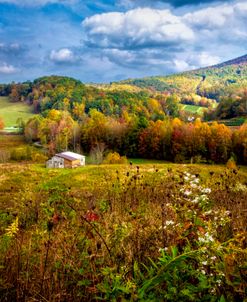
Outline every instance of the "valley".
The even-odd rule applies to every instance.
[[[0,85],[0,117],[5,127],[0,135],[0,301],[64,301],[68,302],[91,301],[217,301],[224,302],[245,301],[246,297],[247,166],[246,60],[242,59],[221,65],[165,77],[154,77],[101,85],[97,84],[84,84],[76,79],[60,76],[46,76],[30,82],[5,84]],[[55,154],[69,149],[86,156],[86,166],[73,169],[49,169],[45,167],[46,161]]]

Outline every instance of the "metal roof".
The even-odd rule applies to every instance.
[[[78,160],[78,159],[80,160],[86,157],[84,156],[73,152],[67,151],[65,152],[64,152],[56,154],[56,156],[72,161],[74,160]]]

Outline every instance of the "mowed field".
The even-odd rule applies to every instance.
[[[204,111],[208,110],[207,109],[207,108],[199,106],[191,105],[181,105],[181,110],[182,110],[189,113],[194,114],[203,115]]]
[[[32,112],[32,107],[31,107],[26,104],[20,102],[18,103],[11,103],[7,97],[0,97],[0,116],[3,120],[5,125],[5,127],[11,127],[16,126],[16,122],[18,118],[22,118],[24,122],[25,121],[26,121],[34,115]]]

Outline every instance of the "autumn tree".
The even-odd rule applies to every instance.
[[[4,122],[2,118],[0,116],[0,129],[3,129],[4,127]]]
[[[47,144],[49,149],[49,153],[53,154],[57,151],[67,150],[68,146],[72,144],[73,136],[73,130],[74,122],[70,114],[66,111],[60,111],[53,109],[49,111],[49,112],[46,118],[42,119],[39,128],[38,134],[43,144]]]
[[[145,158],[153,158],[162,159],[164,155],[163,148],[163,144],[166,132],[166,130],[164,122],[159,120],[155,122],[151,121],[148,127],[142,130],[139,137],[139,151],[141,155]]]
[[[233,133],[233,150],[236,155],[239,162],[239,163],[246,164],[247,164],[247,123],[245,123],[237,130]]]
[[[82,133],[82,144],[85,150],[89,151],[98,144],[106,141],[106,127],[107,119],[105,115],[95,109],[91,109],[89,113],[89,116],[84,122],[81,129]]]
[[[39,137],[38,134],[39,129],[41,121],[42,121],[42,117],[38,115],[37,115],[30,119],[29,119],[25,126],[24,134],[27,141],[29,142],[33,141],[37,141]]]
[[[217,122],[213,122],[212,126],[210,127],[211,133],[208,141],[208,145],[210,157],[211,160],[217,163],[225,163],[228,159],[230,155],[231,151],[232,143],[231,139],[232,135],[231,131],[228,127],[223,124],[218,124]]]

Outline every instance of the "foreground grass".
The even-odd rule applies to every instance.
[[[12,135],[14,134],[8,135],[1,135],[0,133],[0,150],[5,151],[7,150],[10,151],[15,148],[19,148],[28,146],[27,145],[25,141],[25,139],[23,135]]]
[[[42,165],[1,164],[0,169],[0,296],[5,301],[95,301],[99,300],[114,301],[242,301],[246,298],[246,279],[247,173],[246,167],[241,167],[239,171],[229,170],[222,166],[190,165],[182,165],[163,163],[136,164],[132,161],[132,165],[112,165],[88,166],[72,170],[64,169],[47,169]]]
[[[24,122],[25,121],[26,121],[34,115],[32,112],[32,107],[27,105],[27,104],[19,102],[17,103],[12,103],[10,102],[8,97],[0,97],[0,116],[3,120],[5,125],[5,127],[12,127],[16,126],[16,123],[17,119],[22,118]]]

